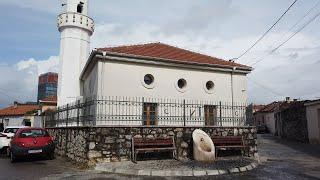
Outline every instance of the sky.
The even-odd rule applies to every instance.
[[[228,60],[239,56],[257,40],[283,13],[294,0],[196,0],[159,0],[89,0],[89,15],[95,20],[96,28],[91,40],[91,48],[153,42],[161,42]],[[299,0],[295,4],[274,28],[248,53],[235,62],[252,66],[254,70],[248,75],[248,103],[264,104],[278,100],[282,100],[287,96],[297,99],[311,99],[320,98],[320,17],[317,18],[271,55],[270,51],[293,34],[320,11],[320,0]],[[12,104],[15,100],[21,102],[36,101],[37,91],[37,79],[38,75],[49,71],[58,72],[60,35],[57,29],[56,16],[63,11],[61,5],[64,0],[4,0],[0,0],[0,16],[3,17],[0,23],[0,108]],[[294,26],[299,21],[300,23]]]

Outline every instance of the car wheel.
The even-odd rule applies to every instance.
[[[50,152],[49,154],[48,152],[48,159],[51,160],[55,159],[55,157],[54,152]]]
[[[11,151],[10,154],[10,159],[11,163],[17,162],[16,161],[16,157]]]
[[[7,147],[6,152],[7,157],[10,157],[10,149],[8,148]]]

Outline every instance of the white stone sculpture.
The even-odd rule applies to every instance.
[[[203,131],[199,129],[195,129],[197,130],[194,130],[192,135],[193,139],[193,155],[195,160],[201,162],[209,163],[214,161],[215,159],[215,148],[213,143],[210,137]]]

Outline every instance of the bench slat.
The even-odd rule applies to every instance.
[[[133,161],[136,162],[136,154],[142,151],[172,151],[173,153],[173,157],[176,157],[176,148],[175,146],[173,137],[169,138],[155,138],[151,139],[137,138],[132,138],[132,153],[134,153]]]
[[[173,150],[177,148],[172,147],[170,148],[137,148],[136,151],[142,151],[155,150]]]

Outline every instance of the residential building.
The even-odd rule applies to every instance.
[[[58,75],[57,73],[49,72],[48,73],[42,74],[39,76],[38,81],[38,99],[37,97],[38,102],[43,99],[47,98],[51,96],[57,96],[57,89],[58,79]]]
[[[307,120],[305,103],[307,103],[310,101],[301,101],[296,100],[292,101],[286,101],[279,106],[279,110],[275,113],[275,120],[276,134],[282,138],[284,138],[297,141],[306,143],[309,141],[308,134]]]
[[[30,103],[22,104],[14,101],[14,105],[1,109],[0,110],[0,123],[4,128],[8,126],[33,126],[34,124],[34,117],[38,114],[38,110],[40,110],[40,109],[39,105],[35,105],[34,103]]]
[[[254,122],[254,114],[261,109],[265,107],[265,105],[259,105],[253,104],[249,104],[246,109],[246,125],[252,125],[256,124]]]
[[[306,108],[307,124],[308,130],[308,134],[309,142],[313,144],[320,144],[320,99],[318,100],[316,100],[305,103]]]
[[[254,113],[254,125],[257,126],[266,126],[269,132],[272,134],[276,135],[276,131],[275,118],[274,114],[278,111],[279,107],[284,101],[276,101],[266,105],[262,108]]]

